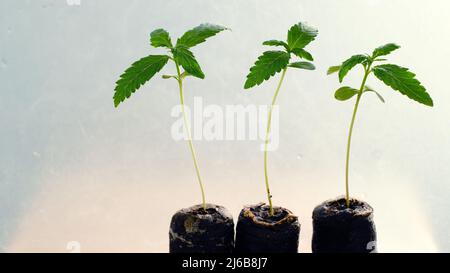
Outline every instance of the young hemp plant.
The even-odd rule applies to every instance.
[[[375,48],[371,55],[365,54],[354,55],[338,66],[329,67],[328,74],[337,73],[341,83],[349,71],[358,65],[362,66],[364,73],[361,84],[358,89],[347,86],[339,88],[335,93],[335,98],[342,101],[348,100],[356,96],[355,104],[351,120],[347,142],[345,180],[346,193],[345,198],[339,198],[326,201],[315,207],[312,217],[313,221],[312,253],[369,253],[376,252],[377,235],[374,220],[373,208],[366,202],[354,198],[350,199],[349,192],[349,170],[350,148],[353,129],[357,112],[362,96],[369,92],[373,93],[384,103],[383,97],[376,91],[366,85],[368,78],[372,74],[391,88],[412,99],[428,106],[433,106],[433,101],[422,85],[408,69],[392,64],[379,64],[386,61],[385,56],[398,49],[398,45],[391,43]]]
[[[272,102],[269,109],[264,146],[264,174],[267,197],[269,204],[269,212],[272,217],[274,213],[268,175],[268,145],[270,141],[271,127],[273,110],[288,68],[304,69],[309,70],[314,70],[315,66],[309,61],[313,61],[312,55],[307,51],[304,48],[315,39],[318,33],[317,29],[300,22],[289,29],[287,36],[287,41],[273,40],[264,41],[262,45],[281,47],[282,50],[272,50],[264,52],[257,60],[253,67],[251,67],[245,83],[244,88],[248,89],[260,84],[281,71],[281,75],[279,82],[272,99]],[[292,60],[295,58],[303,59],[308,61]]]
[[[238,221],[236,231],[236,241],[235,245],[237,253],[298,253],[300,230],[300,224],[297,217],[288,209],[281,207],[274,207],[272,203],[272,197],[269,184],[268,167],[268,144],[270,143],[272,116],[277,99],[287,71],[290,68],[312,70],[316,69],[310,61],[314,61],[312,55],[304,49],[310,43],[317,37],[318,31],[314,28],[300,22],[294,25],[288,30],[287,37],[287,41],[273,40],[263,41],[263,45],[280,47],[280,50],[271,50],[263,52],[250,70],[243,88],[248,89],[260,84],[273,76],[277,73],[282,72],[269,109],[264,146],[264,174],[268,205],[262,203],[254,205],[246,206],[241,210]],[[308,61],[302,61],[303,58]]]
[[[347,143],[345,175],[346,201],[346,206],[350,208],[349,185],[349,170],[350,148],[353,129],[358,108],[361,99],[363,95],[369,92],[373,93],[384,103],[385,101],[379,93],[366,85],[367,78],[373,73],[376,77],[394,90],[398,91],[409,98],[427,106],[433,106],[433,100],[419,81],[415,78],[415,74],[409,71],[409,69],[393,64],[377,64],[387,60],[383,57],[400,48],[401,47],[393,43],[389,43],[375,49],[371,55],[365,54],[361,54],[355,55],[346,60],[340,66],[333,66],[329,68],[327,74],[329,75],[337,72],[339,80],[341,83],[349,71],[357,65],[361,65],[364,70],[362,81],[359,90],[348,86],[341,87],[335,91],[335,99],[342,101],[349,100],[356,95],[356,99],[350,126]]]
[[[204,79],[205,75],[191,50],[195,46],[206,41],[207,38],[214,36],[218,33],[226,29],[225,27],[211,24],[202,24],[186,32],[183,36],[178,39],[174,46],[169,33],[163,29],[154,30],[150,35],[150,43],[153,47],[167,49],[167,54],[161,55],[149,55],[133,63],[120,77],[116,84],[114,98],[114,105],[117,107],[160,71],[170,60],[174,64],[176,71],[176,75],[163,75],[163,79],[173,79],[178,83],[180,102],[182,107],[182,111],[187,138],[201,192],[202,200],[202,207],[206,210],[205,192],[194,147],[185,109],[183,83],[187,77],[192,76],[200,79]]]
[[[114,96],[114,103],[116,107],[126,99],[157,73],[170,61],[174,64],[176,72],[174,75],[163,75],[163,79],[173,79],[177,82],[185,130],[189,148],[194,164],[202,199],[202,204],[179,210],[172,216],[169,233],[169,247],[171,253],[231,253],[234,247],[234,223],[230,213],[222,206],[206,203],[204,187],[200,173],[188,120],[185,108],[183,83],[185,79],[191,76],[201,79],[206,77],[190,49],[222,31],[227,30],[223,26],[208,24],[202,24],[182,34],[174,46],[167,31],[163,29],[158,29],[150,33],[150,44],[156,48],[163,48],[167,50],[167,54],[161,55],[150,55],[139,60],[131,65],[121,76],[117,83]]]

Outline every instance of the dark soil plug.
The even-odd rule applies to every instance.
[[[198,205],[178,211],[172,218],[171,222],[169,235],[170,239],[170,253],[232,253],[234,246],[234,224],[232,216],[224,207],[212,204],[207,204],[205,212],[202,205]]]
[[[263,203],[255,205],[244,207],[239,216],[236,233],[236,253],[298,253],[300,226],[297,216],[293,215],[291,211],[280,207],[274,207],[274,215],[270,217],[269,210],[269,206]]]
[[[313,253],[368,253],[376,251],[376,231],[373,219],[373,209],[368,203],[354,199],[350,199],[350,207],[347,209],[345,197],[327,201],[316,207],[313,212],[313,230],[312,249]]]

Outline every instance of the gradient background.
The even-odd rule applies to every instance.
[[[165,27],[174,39],[203,21],[229,26],[234,31],[221,34],[193,50],[206,74],[206,80],[187,79],[186,84],[187,103],[191,104],[194,96],[202,96],[206,104],[268,104],[276,86],[277,78],[247,92],[242,88],[248,69],[264,49],[260,42],[271,38],[285,39],[288,28],[298,21],[306,21],[319,29],[319,38],[307,48],[315,56],[316,72],[289,70],[280,97],[280,148],[270,155],[270,174],[275,204],[289,208],[300,217],[302,226],[300,251],[310,251],[312,209],[321,202],[344,192],[345,144],[353,103],[334,101],[333,92],[339,85],[336,77],[326,77],[327,66],[338,64],[352,54],[370,52],[379,45],[394,41],[404,47],[389,56],[391,62],[408,67],[416,73],[435,101],[435,108],[424,107],[391,90],[373,78],[367,82],[385,97],[387,103],[381,104],[373,94],[364,97],[356,123],[351,166],[351,194],[366,200],[374,207],[381,251],[450,251],[449,227],[450,95],[448,84],[450,65],[450,4],[446,1],[377,0],[329,1],[241,1],[235,0],[143,1],[81,0],[81,6],[69,6],[65,0],[32,1],[0,0],[0,252],[67,252],[67,242],[78,241],[83,252],[168,252],[168,227],[171,216],[178,209],[199,203],[200,197],[189,152],[184,142],[175,142],[170,136],[170,126],[176,120],[170,116],[171,107],[178,103],[177,83],[156,77],[119,108],[114,110],[112,99],[115,82],[126,67],[138,58],[161,51],[149,47],[148,36],[153,29]],[[196,146],[209,200],[227,207],[236,218],[243,205],[265,200],[260,141],[196,141]],[[362,74],[360,69],[350,72],[345,84],[358,85]],[[169,65],[163,72],[174,72]]]

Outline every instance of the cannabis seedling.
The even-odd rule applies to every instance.
[[[203,209],[206,209],[205,192],[198,164],[190,130],[186,115],[183,90],[183,81],[186,77],[191,76],[204,79],[205,75],[190,49],[191,48],[203,42],[207,39],[226,29],[226,28],[218,25],[208,24],[202,24],[188,31],[181,37],[177,41],[176,45],[173,47],[169,33],[163,29],[154,30],[150,35],[150,44],[156,48],[162,47],[168,49],[168,55],[150,55],[139,60],[132,64],[120,77],[116,84],[114,99],[115,108],[116,107],[149,80],[165,66],[170,59],[175,65],[176,71],[176,75],[163,75],[163,79],[175,79],[179,87],[179,93],[185,129],[187,134],[188,142],[201,192]]]
[[[269,109],[266,134],[264,148],[264,171],[266,191],[269,204],[269,214],[273,216],[272,196],[270,190],[267,166],[269,137],[271,132],[271,126],[273,109],[276,103],[277,98],[287,70],[289,67],[310,70],[316,69],[313,64],[309,62],[303,61],[290,62],[292,55],[309,61],[313,61],[312,55],[303,48],[314,40],[318,33],[316,29],[304,23],[300,22],[289,29],[286,42],[278,40],[270,40],[263,42],[263,45],[272,46],[280,46],[285,50],[273,50],[264,52],[257,60],[253,67],[251,67],[245,83],[244,88],[248,89],[261,84],[264,80],[268,80],[272,76],[282,71],[280,79]]]
[[[335,97],[337,100],[344,101],[349,99],[356,95],[356,100],[350,125],[347,144],[346,159],[345,183],[346,191],[346,206],[350,207],[349,192],[349,169],[350,147],[353,129],[358,108],[362,95],[368,92],[372,92],[376,94],[379,99],[384,103],[383,97],[376,91],[366,85],[367,78],[372,72],[376,77],[394,90],[398,91],[411,99],[428,106],[433,106],[433,100],[422,85],[415,77],[416,75],[408,70],[409,69],[392,64],[383,64],[371,67],[374,63],[386,61],[386,59],[380,57],[384,56],[401,47],[393,43],[389,43],[375,49],[371,55],[365,54],[366,55],[359,54],[351,57],[338,66],[333,66],[328,69],[328,75],[338,72],[338,76],[341,83],[349,71],[360,63],[364,69],[364,74],[360,88],[357,89],[347,86],[342,87],[335,91]]]

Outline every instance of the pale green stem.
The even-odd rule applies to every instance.
[[[272,200],[272,196],[270,191],[268,173],[267,165],[268,159],[268,150],[269,138],[271,131],[271,123],[272,119],[273,109],[276,103],[277,98],[283,81],[287,70],[287,68],[285,68],[282,73],[281,76],[280,80],[275,93],[272,100],[271,106],[269,110],[268,116],[267,127],[265,142],[264,151],[264,167],[265,183],[268,201],[269,203],[269,213],[272,217],[274,214]]]
[[[185,109],[185,106],[183,90],[183,80],[178,63],[175,63],[176,65],[178,77],[177,79],[179,86],[180,104],[181,102],[184,124],[188,139],[188,143],[191,154],[193,160],[196,173],[201,192],[202,198],[202,206],[205,211],[206,209],[206,201],[204,188],[201,176],[200,174],[199,165],[197,161],[196,154],[192,140],[192,136]]]
[[[363,93],[364,88],[367,78],[370,73],[370,63],[366,69],[365,68],[365,73],[361,86],[357,95],[357,98],[355,104],[351,121],[350,126],[347,144],[346,161],[346,171],[345,175],[346,183],[345,185],[346,189],[346,207],[350,207],[349,185],[349,170],[350,150],[352,137],[353,129],[360,100]]]

